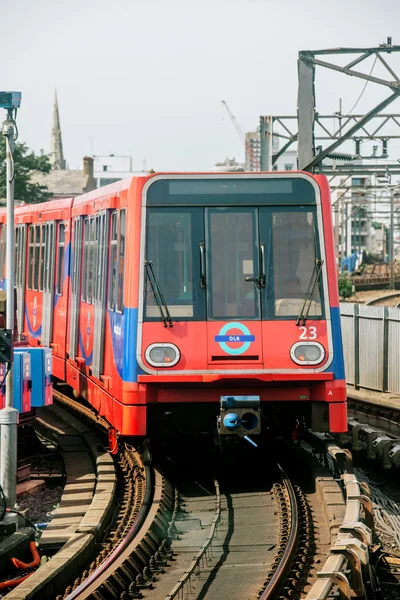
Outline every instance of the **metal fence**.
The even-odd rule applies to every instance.
[[[341,303],[341,318],[346,374],[346,378],[348,383],[358,387],[379,391],[390,392],[400,394],[400,309],[389,307],[378,307],[353,304]]]

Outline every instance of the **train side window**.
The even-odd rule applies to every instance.
[[[38,292],[39,274],[40,249],[41,235],[41,226],[36,224],[35,229],[34,254],[33,275],[33,290]]]
[[[80,277],[82,264],[82,229],[84,224],[81,217],[76,217],[74,220],[74,234],[73,257],[73,261],[72,282],[71,280],[73,294],[77,295],[79,292],[79,287],[81,283]],[[83,287],[84,281],[82,278],[82,289]]]
[[[28,281],[27,286],[28,290],[32,290],[33,278],[34,253],[34,226],[30,224],[29,231],[29,246],[28,269]]]
[[[21,232],[19,227],[18,226],[15,230],[15,260],[14,264],[15,278],[15,284],[18,285],[19,283],[19,270],[20,242],[20,236]],[[0,256],[0,269],[2,266],[2,259]],[[0,232],[0,236],[1,238],[1,234]],[[1,273],[4,271],[0,271]]]
[[[96,232],[96,226],[95,219],[93,216],[90,220],[90,227],[89,250],[88,258],[87,279],[87,303],[92,303],[93,297],[93,286],[95,266],[95,262]]]
[[[116,289],[117,267],[117,254],[118,232],[118,212],[113,212],[111,216],[111,232],[110,255],[109,283],[108,302],[108,307],[111,311],[115,309],[116,301]]]
[[[54,250],[53,252],[54,244],[54,223],[50,222],[43,226],[42,233],[44,240],[42,243],[42,247],[44,250],[44,259],[45,267],[43,271],[43,281],[42,283],[43,291],[47,293],[51,293],[53,289],[54,283]]]
[[[64,271],[64,264],[65,242],[65,223],[60,223],[58,227],[58,239],[57,262],[56,289],[56,295],[62,295],[63,291]]]
[[[123,304],[124,296],[123,298],[124,284],[124,263],[125,255],[126,233],[126,211],[122,209],[120,213],[119,226],[118,255],[118,274],[117,297],[117,311],[123,313]]]
[[[45,272],[44,266],[47,261],[48,254],[46,246],[46,240],[47,236],[48,224],[43,224],[42,228],[41,236],[40,251],[40,273],[39,288],[39,292],[45,290],[44,280]],[[36,266],[39,268],[39,265]]]
[[[93,304],[98,300],[98,291],[100,286],[99,275],[98,268],[99,270],[100,254],[100,243],[101,245],[99,227],[100,229],[100,217],[98,214],[95,218],[95,226],[94,224],[95,232],[95,236],[96,244],[94,248],[93,271],[94,275],[93,282]]]
[[[89,246],[89,242],[90,238],[89,233],[90,222],[89,218],[85,218],[84,223],[84,255],[83,264],[82,287],[82,301],[85,302],[87,301],[87,278],[88,264]]]
[[[275,316],[298,316],[309,288],[311,278],[316,260],[319,256],[317,245],[315,217],[311,211],[287,210],[272,213],[272,249],[274,269],[273,274],[273,291],[275,307]],[[310,316],[322,316],[321,281],[311,291],[309,311]]]

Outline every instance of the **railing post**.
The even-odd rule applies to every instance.
[[[384,307],[383,326],[383,371],[382,392],[388,391],[388,387],[389,355],[389,307]]]
[[[360,345],[359,340],[359,307],[357,303],[354,306],[354,385],[355,389],[359,389],[360,376],[359,375],[360,370],[359,357],[359,349]]]

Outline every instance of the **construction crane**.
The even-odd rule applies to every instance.
[[[245,146],[247,152],[252,162],[256,169],[256,170],[260,170],[260,163],[251,145],[247,139],[234,115],[225,101],[223,99],[222,103],[226,110],[229,116],[231,121],[235,128],[241,140]]]

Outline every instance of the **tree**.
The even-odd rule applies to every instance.
[[[353,295],[353,285],[350,277],[348,273],[343,273],[343,274],[339,276],[338,280],[339,296],[343,298],[343,299],[347,299]]]
[[[38,156],[32,151],[30,151],[25,143],[16,143],[14,152],[15,180],[14,196],[16,200],[22,201],[28,203],[37,203],[47,201],[51,195],[46,186],[31,181],[31,175],[36,171],[44,173],[48,173],[51,168],[49,157],[42,150]],[[4,137],[1,134],[0,139],[0,198],[6,198],[6,146]]]

